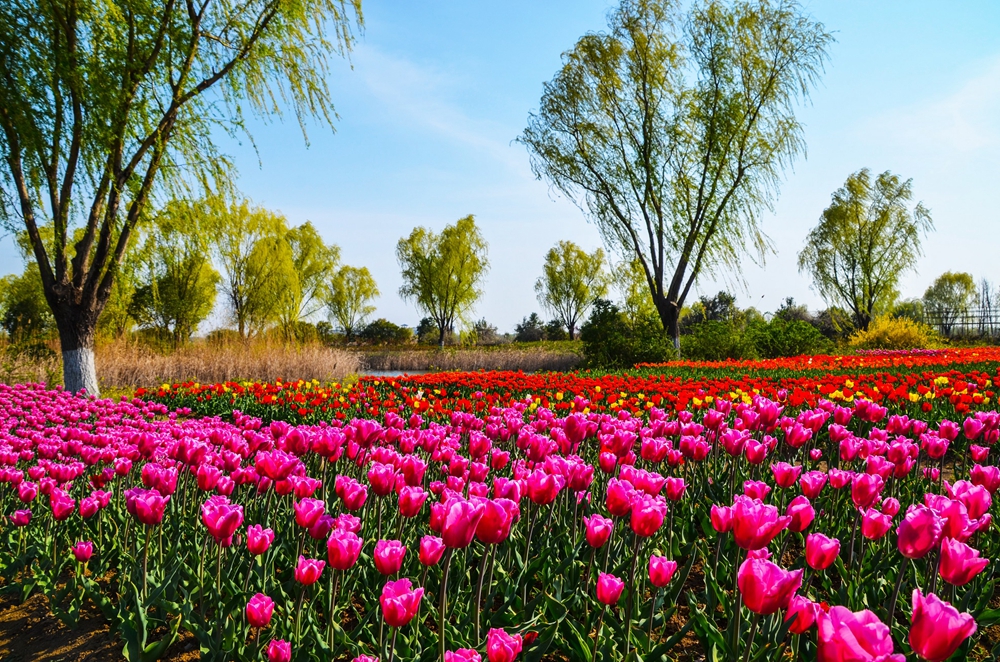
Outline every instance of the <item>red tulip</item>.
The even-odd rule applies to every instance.
[[[847,608],[839,605],[831,607],[828,611],[820,610],[817,614],[818,640],[818,654],[817,659],[823,662],[906,662],[904,655],[893,654],[894,647],[889,627],[882,623],[875,614],[867,610],[852,612]]]
[[[434,536],[426,535],[421,539],[419,553],[419,559],[420,563],[426,566],[431,566],[437,564],[443,556],[446,547],[442,539]]]
[[[732,515],[732,509],[728,506],[721,506],[713,504],[710,513],[710,517],[713,528],[720,533],[727,533],[731,531],[733,526]]]
[[[942,662],[950,658],[961,644],[978,629],[975,620],[969,613],[959,613],[956,608],[931,593],[925,597],[919,589],[915,589],[912,596],[913,610],[909,641],[912,648],[920,657],[928,662]]]
[[[400,541],[394,540],[379,540],[376,544],[374,552],[374,562],[377,570],[384,575],[392,575],[399,572],[406,552],[406,548]],[[331,560],[331,567],[335,566]]]
[[[522,637],[520,634],[508,635],[504,630],[496,628],[492,628],[487,635],[487,640],[486,649],[489,662],[513,662],[522,650]]]
[[[786,516],[779,518],[777,508],[739,494],[734,499],[734,503],[732,507],[732,522],[734,538],[738,546],[746,550],[755,550],[765,548],[774,537],[789,525],[791,518]]]
[[[392,627],[402,627],[408,624],[417,613],[425,590],[421,587],[414,590],[409,579],[404,578],[396,581],[389,581],[384,586],[379,600],[385,622]]]
[[[247,620],[252,628],[264,628],[269,624],[273,614],[274,606],[274,601],[269,597],[261,593],[257,593],[250,599],[245,609]]]
[[[294,577],[296,581],[306,586],[316,583],[320,578],[325,567],[326,563],[322,560],[308,559],[300,555],[299,560],[294,572]]]
[[[659,588],[663,588],[669,583],[676,571],[678,566],[676,562],[657,555],[651,555],[649,561],[649,576],[651,584]]]
[[[619,600],[625,584],[622,580],[611,574],[600,572],[596,587],[597,597],[600,602],[606,605],[613,605]]]
[[[327,541],[328,560],[332,569],[336,570],[345,571],[354,566],[358,559],[363,545],[362,539],[353,532],[345,529],[334,529]],[[402,551],[405,553],[405,546]]]
[[[744,604],[753,612],[763,615],[768,615],[787,607],[791,597],[801,585],[803,570],[786,571],[768,560],[748,557],[739,568],[737,582]]]
[[[810,568],[820,571],[828,568],[833,564],[840,552],[840,542],[836,539],[831,539],[821,533],[815,533],[806,536],[806,546],[805,551],[806,561]]]
[[[940,576],[949,583],[956,586],[965,586],[988,565],[989,560],[985,558],[980,558],[980,552],[961,542],[950,538],[944,538],[941,543],[940,560]]]

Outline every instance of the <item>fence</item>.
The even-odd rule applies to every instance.
[[[1000,338],[1000,311],[989,309],[977,309],[963,312],[956,312],[945,314],[936,314],[926,313],[924,321],[929,325],[936,329],[944,336],[950,338],[983,338],[996,339]]]

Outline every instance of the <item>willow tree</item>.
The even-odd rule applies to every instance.
[[[605,259],[604,251],[598,248],[590,255],[571,241],[561,241],[547,252],[543,268],[543,275],[536,281],[535,290],[539,303],[553,314],[555,318],[567,328],[570,340],[574,340],[576,327],[596,299],[606,297],[609,281],[604,267]]]
[[[402,298],[411,300],[436,323],[439,335],[439,346],[443,347],[447,332],[454,330],[454,321],[465,318],[481,295],[480,287],[488,269],[487,244],[475,224],[474,216],[470,215],[447,227],[439,234],[422,227],[416,227],[408,237],[400,239],[397,245],[397,258],[401,267],[403,284],[398,292]]]
[[[913,269],[921,252],[921,237],[933,227],[930,213],[920,202],[912,206],[912,180],[905,180],[887,171],[873,178],[868,168],[848,176],[843,187],[834,192],[830,206],[824,210],[816,227],[811,230],[798,260],[800,271],[810,274],[816,289],[828,304],[843,307],[849,311],[857,328],[865,330],[875,314],[888,311],[897,295],[897,286],[902,275]]]
[[[747,252],[762,260],[770,245],[760,226],[761,214],[773,201],[782,171],[803,149],[802,127],[793,111],[820,73],[830,36],[821,25],[805,16],[794,1],[753,0],[733,3],[697,1],[692,5],[670,0],[625,0],[610,14],[608,32],[584,35],[563,57],[563,66],[545,87],[538,112],[531,114],[519,141],[529,149],[533,171],[575,202],[600,231],[609,250],[639,261],[663,326],[679,348],[679,312],[699,275],[722,269],[736,269]]]
[[[355,333],[361,328],[376,309],[372,303],[380,294],[376,282],[367,267],[356,268],[345,264],[335,272],[326,291],[326,306],[330,318],[341,326],[347,341],[353,340]]]
[[[173,0],[8,0],[0,13],[0,150],[6,163],[0,176],[0,210],[7,221],[18,219],[28,233],[49,306],[53,312],[60,336],[66,389],[98,393],[93,350],[96,325],[137,225],[157,191],[169,185],[208,179],[227,168],[213,144],[220,131],[240,132],[249,116],[277,115],[289,107],[303,126],[313,116],[332,126],[334,112],[327,81],[329,55],[351,49],[354,26],[361,24],[360,0],[246,0],[192,0],[184,3]],[[43,240],[45,224],[53,226],[52,241]],[[74,228],[84,229],[75,240]]]

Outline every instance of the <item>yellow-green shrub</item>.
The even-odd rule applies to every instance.
[[[848,343],[852,348],[861,349],[904,349],[925,348],[935,346],[938,340],[937,335],[931,327],[908,318],[882,316],[872,319],[867,330],[859,330],[848,339]]]

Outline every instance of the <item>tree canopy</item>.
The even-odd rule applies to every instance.
[[[604,250],[597,249],[589,255],[572,241],[561,241],[547,252],[543,268],[543,275],[536,281],[535,289],[539,303],[553,314],[567,329],[570,339],[574,339],[577,325],[585,316],[586,312],[596,299],[606,297],[609,279],[605,267]]]
[[[951,335],[955,324],[960,317],[968,313],[977,303],[977,287],[973,277],[970,273],[948,271],[942,274],[928,287],[923,296],[923,302],[928,321],[937,326],[944,335]]]
[[[326,305],[331,319],[341,326],[347,340],[351,340],[375,310],[371,302],[380,295],[375,281],[367,267],[358,268],[346,265],[335,271],[327,292]]]
[[[402,272],[403,284],[398,292],[402,298],[415,301],[418,308],[432,318],[437,325],[439,335],[438,344],[443,347],[446,335],[454,330],[455,321],[464,319],[481,295],[480,287],[488,269],[487,245],[475,223],[474,217],[469,215],[448,226],[439,234],[422,227],[416,227],[408,237],[400,239],[397,245],[397,256]]]
[[[332,126],[334,111],[327,80],[330,55],[347,51],[353,43],[353,27],[361,23],[360,0],[319,0],[310,3],[269,0],[176,2],[172,0],[68,0],[62,1],[8,0],[0,13],[0,151],[5,166],[0,170],[0,216],[20,220],[28,234],[46,296],[60,334],[66,388],[99,392],[93,361],[94,331],[138,223],[158,191],[204,182],[228,173],[229,165],[214,146],[220,132],[241,132],[251,116],[270,116],[291,108],[302,127],[313,116]],[[42,227],[52,224],[52,241],[44,241]],[[73,228],[83,228],[78,239]]]
[[[823,211],[819,224],[810,232],[798,261],[800,271],[809,273],[817,290],[828,304],[841,306],[851,312],[857,329],[865,329],[875,314],[889,311],[897,295],[897,286],[902,275],[913,268],[921,252],[921,237],[934,227],[929,210],[919,203],[911,207],[912,180],[904,180],[888,171],[873,178],[869,169],[863,169],[848,177],[843,187],[834,192],[830,206]]]
[[[760,213],[772,203],[782,171],[803,149],[802,128],[793,110],[820,74],[831,36],[790,0],[725,3],[707,0],[688,5],[668,0],[624,0],[610,15],[608,32],[584,35],[563,57],[563,66],[545,87],[539,108],[518,140],[530,150],[533,171],[575,202],[600,231],[609,249],[640,263],[663,326],[679,346],[678,315],[694,283],[702,273],[737,267],[747,252],[762,259],[770,244],[760,228]]]

